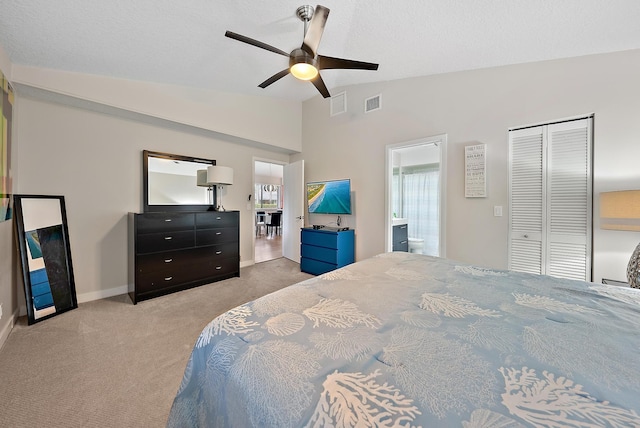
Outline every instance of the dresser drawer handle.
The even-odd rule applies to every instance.
[[[220,235],[223,233],[221,232],[216,232],[216,235]]]
[[[218,252],[217,250],[215,254],[218,255],[222,254],[222,251],[218,250]]]
[[[173,277],[171,276],[169,277],[165,277],[164,280],[167,281],[171,281]]]
[[[172,240],[172,237],[170,236],[163,238],[166,240]]]
[[[166,263],[170,263],[174,260],[171,258],[167,259],[165,259],[164,262]]]
[[[404,240],[404,241],[399,242],[402,244],[405,244],[409,241]]]
[[[171,222],[173,220],[171,219],[166,219],[163,221],[167,222]]]
[[[405,225],[403,226],[401,226],[400,229],[405,229],[408,227]]]
[[[220,270],[223,268],[220,266],[216,266],[215,270],[216,268],[216,270]]]

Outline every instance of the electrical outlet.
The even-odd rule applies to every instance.
[[[2,315],[3,313],[2,308],[2,304],[0,304],[0,319],[2,319]]]
[[[503,215],[502,206],[494,206],[494,216],[499,217]]]

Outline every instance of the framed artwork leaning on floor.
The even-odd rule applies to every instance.
[[[14,195],[15,220],[20,257],[22,268],[28,319],[29,325],[72,309],[77,308],[77,302],[68,232],[64,196],[56,196]]]

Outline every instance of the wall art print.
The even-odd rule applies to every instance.
[[[9,82],[0,69],[0,83],[2,90],[0,100],[0,222],[11,219],[11,197],[12,185],[11,166],[10,162],[11,158],[11,140],[12,120],[14,97],[13,90]]]
[[[29,325],[77,307],[77,303],[69,243],[65,207],[63,196],[48,196],[14,195],[15,217],[22,268]]]

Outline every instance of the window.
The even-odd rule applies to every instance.
[[[281,185],[265,184],[257,184],[255,186],[255,207],[261,209],[283,209],[283,194]]]

